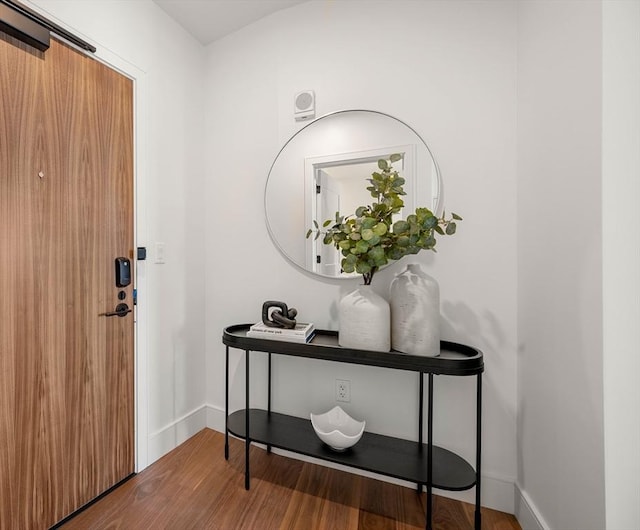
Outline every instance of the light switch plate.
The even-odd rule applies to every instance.
[[[164,264],[165,262],[165,243],[160,242],[156,242],[155,245],[155,263],[158,264]]]

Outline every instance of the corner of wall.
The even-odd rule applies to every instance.
[[[207,426],[207,411],[204,405],[195,409],[161,429],[149,435],[148,442],[148,464],[153,463]]]
[[[539,511],[525,491],[521,489],[517,483],[514,489],[514,501],[515,509],[514,513],[523,530],[549,530],[549,527],[541,516]]]
[[[212,429],[221,433],[225,433],[225,411],[218,407],[208,404],[210,405],[206,405],[206,427]]]

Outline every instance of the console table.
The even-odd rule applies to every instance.
[[[480,494],[481,490],[481,421],[483,354],[479,349],[447,341],[441,341],[441,354],[437,357],[416,356],[393,351],[384,352],[343,348],[338,345],[337,331],[318,330],[309,344],[247,337],[250,323],[226,327],[223,332],[223,342],[226,348],[225,373],[225,459],[229,459],[229,433],[245,440],[245,489],[250,489],[250,472],[249,449],[251,441],[266,444],[268,452],[273,447],[332,462],[416,483],[418,493],[426,486],[426,530],[432,529],[432,489],[465,490],[475,486],[475,530],[481,530]],[[419,377],[419,391],[418,442],[365,432],[357,444],[344,452],[337,452],[330,449],[317,437],[309,420],[271,411],[271,362],[272,354],[302,357],[416,372]],[[476,469],[455,453],[433,445],[433,375],[476,376]],[[249,378],[250,355],[252,351],[268,354],[268,391],[267,410],[249,408],[250,384]],[[245,350],[245,408],[229,414],[229,348]],[[424,374],[428,378],[427,395],[427,441],[423,444],[424,404]]]

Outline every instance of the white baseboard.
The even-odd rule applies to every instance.
[[[531,500],[527,493],[516,484],[515,487],[515,515],[519,522],[523,530],[549,530],[549,527],[541,516],[539,511]]]
[[[481,505],[488,508],[511,514],[515,513],[514,499],[515,483],[514,479],[505,478],[490,474],[482,473]],[[445,497],[463,501],[468,503],[475,504],[475,488],[458,492],[454,491],[436,490],[437,494]]]
[[[503,478],[482,473],[482,482],[481,505],[508,513],[515,514],[515,480]],[[415,489],[415,484],[400,480],[320,460],[283,450],[273,449],[274,453],[283,455],[292,458],[360,475],[365,476]],[[224,410],[211,405],[207,405],[207,427],[224,434],[225,423],[224,418]],[[457,492],[442,490],[435,490],[438,495],[459,500],[470,503],[475,505],[475,488],[465,491]]]
[[[225,427],[225,413],[224,409],[211,405],[207,405],[206,408],[207,411],[206,416],[206,425],[207,427],[219,432],[224,433]]]
[[[202,405],[166,426],[150,435],[148,441],[148,463],[151,464],[172,450],[198,432],[207,426],[207,405]],[[224,420],[224,412],[221,413]]]

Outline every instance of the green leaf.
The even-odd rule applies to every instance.
[[[374,225],[373,229],[374,233],[379,236],[382,236],[386,234],[388,230],[388,226],[384,223],[381,222]]]
[[[358,240],[355,246],[355,249],[357,254],[362,254],[367,252],[369,248],[369,245],[366,241],[362,240]]]
[[[341,249],[345,250],[350,248],[351,246],[351,241],[347,239],[347,240],[340,241],[337,246],[338,246],[339,249]]]
[[[381,160],[378,160],[378,167],[382,170],[387,170],[389,166],[388,165],[387,161],[383,159],[379,159]],[[375,174],[374,175],[375,177]]]
[[[332,222],[332,220],[327,220],[322,224],[323,228],[325,228],[331,224]]]
[[[356,217],[362,217],[365,211],[366,212],[368,209],[369,208],[365,206],[361,206],[356,209]]]
[[[311,234],[314,231],[311,229],[309,229],[306,234],[305,238],[308,239]]]
[[[422,223],[422,227],[426,229],[431,229],[435,228],[438,224],[438,219],[432,214],[429,216],[424,218],[423,222]]]
[[[455,234],[456,230],[456,224],[453,222],[449,222],[446,227],[446,229],[445,231],[447,235],[451,235]]]
[[[409,227],[409,225],[406,221],[402,220],[398,220],[400,221],[396,221],[393,225],[393,233],[396,234],[400,234],[407,231]]]
[[[313,220],[313,223],[316,229],[319,229],[319,226],[316,220]]]
[[[371,248],[380,244],[381,240],[380,236],[374,233],[370,240],[367,240]]]
[[[402,155],[397,153],[390,155],[390,159],[391,163],[394,163],[402,159]]]
[[[416,214],[417,214],[419,218],[429,217],[435,215],[427,208],[421,207],[423,208],[417,208],[416,210]]]
[[[342,260],[341,266],[343,271],[346,273],[351,273],[355,272],[355,264],[347,261],[346,260]]]
[[[445,234],[441,226],[437,225],[434,228],[435,231],[441,235],[445,235]]]
[[[386,260],[384,252],[384,249],[381,247],[374,247],[369,250],[368,254],[369,258],[377,262],[377,261]]]
[[[462,217],[454,213],[452,213],[452,218],[455,220],[463,220]]]
[[[364,228],[361,233],[362,239],[365,241],[370,241],[374,235],[374,231],[369,228]]]
[[[372,206],[374,213],[383,212],[387,210],[388,208],[386,204],[382,203],[374,203]]]
[[[377,223],[376,219],[372,217],[365,217],[362,221],[362,227],[368,229],[373,229]]]

